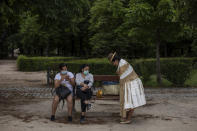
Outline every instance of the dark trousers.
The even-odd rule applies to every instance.
[[[86,112],[86,107],[85,100],[90,100],[92,96],[92,92],[91,89],[87,89],[84,91],[82,91],[78,86],[77,88],[77,92],[76,93],[77,97],[81,99],[81,110],[82,112]]]

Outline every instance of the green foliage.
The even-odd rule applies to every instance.
[[[191,87],[197,87],[197,69],[195,69],[191,71],[191,75],[190,75],[189,79],[186,80],[184,84]]]
[[[14,49],[19,48],[21,54],[28,56],[63,56],[94,57],[104,57],[110,52],[117,51],[119,55],[125,58],[154,58],[157,51],[157,58],[162,57],[175,57],[180,56],[187,57],[196,56],[197,46],[196,6],[197,2],[192,0],[96,0],[92,1],[86,0],[36,0],[32,1],[18,0],[1,0],[0,5],[0,58],[8,56],[9,52],[13,54]],[[181,71],[176,68],[179,63],[181,68],[185,68],[189,71],[187,62],[175,60],[178,63],[171,63],[171,60],[161,59],[161,75],[175,84],[178,85],[186,79],[181,76],[177,75],[177,80],[167,71],[166,67],[170,66],[168,70],[176,70],[173,72],[177,74]],[[54,60],[33,58],[29,59],[19,57],[18,67],[22,70],[42,70],[47,68]],[[154,59],[137,62],[132,61],[133,66],[135,67],[137,72],[141,75],[144,82],[148,82],[151,75],[156,74],[155,69],[157,68]],[[95,65],[91,65],[93,69],[100,69],[98,73],[103,72],[106,68],[110,73],[110,65],[103,59],[100,63],[98,59],[96,60],[87,60],[72,61],[68,64],[75,65],[73,70],[76,71],[80,64],[88,62],[90,64],[95,63],[102,67],[103,71]],[[159,44],[160,50],[154,46]],[[183,72],[184,76],[188,76],[187,72]],[[26,61],[31,64],[25,65]],[[159,59],[157,63],[159,66]],[[62,58],[60,61],[64,61]],[[168,60],[170,64],[168,66]]]
[[[89,59],[73,60],[65,62],[63,61],[53,62],[49,63],[49,67],[53,69],[57,70],[60,63],[66,63],[68,66],[68,70],[74,73],[78,73],[80,69],[80,67],[84,64],[88,64],[90,67],[90,72],[93,74],[103,75],[104,74],[111,75],[115,75],[116,71],[116,67],[114,67],[110,64],[106,58],[97,58],[93,59]]]
[[[39,47],[34,43],[38,43],[38,40],[43,38],[44,37],[45,37],[46,40],[48,36],[44,35],[44,32],[41,31],[41,27],[38,23],[38,17],[39,17],[38,15],[32,16],[31,12],[25,12],[25,13],[21,15],[21,21],[19,34],[25,37],[21,37],[21,42],[23,46],[23,48],[27,49],[28,52],[31,48]],[[41,36],[42,38],[40,38]]]
[[[172,0],[154,0],[150,1],[142,0],[132,0],[130,3],[129,8],[126,14],[128,20],[126,21],[125,21],[129,28],[129,36],[132,37],[136,37],[137,40],[142,41],[146,41],[146,43],[150,42],[154,42],[155,43],[158,39],[164,42],[164,41],[168,40],[169,41],[175,40],[177,35],[176,35],[178,31],[180,31],[180,24],[176,18],[176,9]]]
[[[143,82],[145,82],[149,81],[151,75],[155,74],[156,73],[155,68],[156,68],[156,64],[155,59],[148,59],[146,60],[142,59],[140,60],[136,60],[133,65],[135,70],[140,77],[141,75],[141,80],[142,78]]]
[[[96,57],[101,56],[103,57],[103,54],[107,52],[111,52],[113,50],[120,50],[121,48],[121,53],[125,51],[126,48],[128,43],[124,37],[126,37],[118,31],[118,29],[122,23],[125,12],[125,9],[123,3],[119,0],[109,1],[111,0],[96,0],[93,4],[90,11],[91,15],[91,17],[89,21],[90,23],[89,29],[93,34],[90,38],[90,44],[92,45],[93,55],[98,56]]]
[[[125,58],[137,58],[141,57],[146,58],[155,57],[155,45],[158,38],[161,42],[161,46],[166,48],[161,48],[161,57],[192,56],[196,56],[196,31],[196,6],[197,2],[192,0],[126,0],[96,0],[92,1],[86,0],[33,0],[2,0],[0,3],[0,57],[5,57],[15,49],[19,47],[21,54],[30,56],[34,55],[39,56],[73,56],[102,57],[112,51],[116,51]]]
[[[176,86],[178,86],[183,85],[186,80],[189,77],[191,69],[195,67],[192,66],[196,58],[161,58],[161,71],[162,77],[168,80],[174,84]],[[156,62],[155,59],[140,59],[135,61],[134,67],[137,73],[141,75],[139,76],[142,76],[142,79],[145,83],[149,81],[150,80],[150,76],[156,74],[156,69],[155,71],[156,66]]]
[[[163,84],[159,85],[156,80],[156,75],[151,75],[148,81],[147,81],[143,83],[145,85],[143,86],[150,87],[162,87],[160,86],[165,87],[172,87],[173,85],[173,83],[164,78],[162,78],[162,83]]]
[[[59,61],[65,61],[63,62],[75,59],[79,59],[75,57],[30,57],[22,56],[22,55],[18,57],[17,60],[17,66],[18,70],[23,71],[38,71],[47,70],[49,68],[49,64],[52,62]]]
[[[66,63],[68,66],[68,70],[74,73],[78,73],[80,68],[82,64],[88,64],[90,67],[90,71],[92,74],[105,75],[115,75],[116,73],[116,67],[112,66],[108,61],[106,58],[85,59],[81,59],[70,57],[30,57],[20,56],[17,60],[18,69],[22,71],[37,71],[46,70],[49,68],[57,71],[60,63]],[[197,58],[162,58],[161,61],[161,72],[163,80],[164,80],[162,84],[164,86],[172,85],[177,86],[184,86],[184,82],[189,78],[190,72],[190,71],[196,67],[192,65]],[[129,60],[128,60],[131,64],[137,73],[143,81],[145,84],[149,85],[154,82],[154,78],[150,77],[156,74],[155,67],[156,69],[156,60],[154,59],[135,59],[131,61]],[[154,84],[155,86],[158,84]]]
[[[49,68],[57,70],[60,63],[66,63],[68,66],[68,70],[74,73],[78,73],[80,69],[80,67],[84,64],[88,64],[90,67],[90,72],[93,74],[103,75],[104,74],[111,75],[115,75],[116,71],[116,67],[114,67],[110,64],[106,58],[96,58],[94,59],[86,59],[76,60],[64,61],[50,62],[48,66],[49,66]]]
[[[165,78],[172,82],[174,85],[179,86],[183,85],[186,80],[190,76],[191,66],[192,68],[191,64],[192,65],[190,61],[185,62],[177,61],[170,61],[172,62],[167,62],[162,65],[166,68],[163,68],[162,70],[163,74],[164,78]]]
[[[80,67],[84,64],[88,64],[90,67],[90,71],[92,74],[103,75],[116,75],[116,67],[114,67],[108,63],[91,63],[87,62],[83,63],[76,63],[68,62],[66,63],[68,66],[68,70],[74,73],[76,73],[80,72]],[[61,62],[54,62],[50,63],[50,67],[57,70],[58,69],[58,65],[61,63],[63,63],[63,61]]]

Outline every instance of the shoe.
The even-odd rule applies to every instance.
[[[68,116],[68,122],[72,122],[72,116]]]
[[[80,122],[82,125],[85,121],[85,116],[81,116],[80,121]]]
[[[120,124],[130,124],[131,122],[131,120],[127,120],[123,121],[120,121]]]
[[[90,110],[91,108],[91,104],[87,104],[87,110]]]
[[[53,115],[52,114],[50,120],[53,121],[55,121],[55,116]]]

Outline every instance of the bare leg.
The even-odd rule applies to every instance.
[[[81,112],[81,115],[84,116],[85,116],[85,112]]]
[[[57,108],[57,107],[59,103],[59,97],[56,95],[53,100],[52,107],[52,115],[55,115]]]
[[[73,103],[72,98],[72,94],[70,94],[67,98],[67,102],[68,112],[68,116],[72,116],[72,111]]]
[[[133,116],[134,109],[132,109],[128,112],[127,119],[127,120],[131,120],[132,114]]]

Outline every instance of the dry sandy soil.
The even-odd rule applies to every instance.
[[[3,87],[27,87],[25,86],[32,87],[46,87],[46,72],[21,72],[17,71],[16,62],[17,61],[11,60],[0,60],[0,88]]]
[[[156,94],[153,94],[150,89],[147,93],[147,105],[136,109],[131,124],[127,124],[125,125],[119,124],[119,104],[117,100],[97,100],[93,103],[93,107],[87,114],[87,121],[84,125],[79,124],[80,110],[80,105],[79,101],[76,101],[76,112],[72,114],[74,118],[73,123],[68,123],[66,119],[67,114],[66,109],[66,103],[63,109],[61,107],[61,103],[57,111],[56,121],[52,123],[49,119],[51,111],[51,103],[52,99],[44,99],[24,97],[14,97],[14,96],[6,98],[0,95],[0,131],[68,131],[197,131],[197,99],[196,95],[197,91],[192,92],[178,91],[169,92],[167,91]],[[16,65],[15,61],[7,61],[3,60],[5,61],[0,61],[0,88],[3,87],[45,87],[46,80],[46,72],[36,72],[32,73],[26,72],[18,72],[16,69]],[[185,93],[194,95],[183,97]]]

